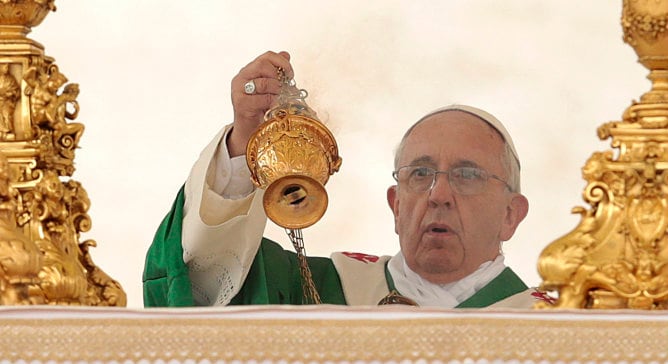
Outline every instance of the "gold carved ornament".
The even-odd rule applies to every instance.
[[[581,214],[581,220],[574,230],[548,245],[539,256],[538,269],[543,280],[541,285],[544,290],[557,292],[559,297],[553,308],[607,308],[668,309],[668,33],[668,0],[624,0],[621,21],[624,33],[624,41],[634,48],[641,64],[650,70],[648,77],[653,87],[624,111],[622,121],[609,122],[598,127],[598,135],[601,140],[612,138],[611,146],[618,151],[594,152],[581,170],[587,183],[582,197],[592,208],[575,207],[572,212]]]
[[[73,174],[75,152],[85,125],[69,121],[77,118],[79,110],[78,98],[79,84],[70,83],[51,58],[44,55],[44,46],[26,37],[33,26],[38,25],[50,11],[55,11],[54,0],[0,0],[0,305],[45,304],[113,306],[126,306],[126,296],[120,285],[93,263],[89,249],[97,244],[92,240],[80,241],[80,234],[91,229],[91,220],[87,212],[91,203],[81,183],[69,178]]]
[[[301,229],[314,225],[324,214],[328,204],[328,198],[324,186],[331,175],[339,170],[342,160],[339,156],[336,142],[332,134],[317,117],[316,112],[309,107],[305,101],[308,94],[305,90],[297,88],[294,81],[286,77],[283,70],[279,68],[277,73],[282,85],[276,103],[265,115],[265,122],[259,126],[249,140],[246,156],[253,183],[259,188],[266,190],[263,199],[263,204],[267,217],[285,229],[297,253],[300,264],[305,303],[320,304],[320,298],[312,280],[311,273],[306,260]]]

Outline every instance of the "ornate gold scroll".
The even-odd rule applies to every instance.
[[[668,149],[668,0],[624,0],[622,18],[624,41],[634,48],[642,64],[651,71],[648,76],[653,87],[624,111],[621,121],[610,122],[598,127],[598,137],[603,140],[612,138],[611,146],[617,151],[594,152],[581,171],[587,184],[582,197],[592,208],[576,207],[572,212],[581,214],[581,221],[575,229],[547,246],[539,257],[538,270],[543,279],[542,288],[558,292],[559,298],[555,307],[572,308],[615,308],[668,309]]]
[[[79,106],[76,99],[79,92],[79,84],[69,83],[52,58],[45,56],[42,45],[26,37],[32,27],[38,25],[50,11],[55,11],[54,0],[1,0],[0,5],[0,305],[27,304],[108,305],[125,306],[126,296],[119,283],[109,277],[93,263],[88,249],[96,244],[92,239],[80,242],[80,234],[91,229],[91,220],[87,212],[91,203],[81,183],[68,178],[73,174],[75,152],[84,129],[83,124],[70,122],[78,117]]]

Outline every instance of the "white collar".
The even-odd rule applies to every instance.
[[[452,309],[470,297],[500,274],[506,267],[504,263],[504,257],[501,253],[492,261],[485,262],[475,271],[471,274],[457,281],[446,284],[434,284],[421,277],[407,266],[403,255],[400,251],[398,254],[391,258],[388,264],[388,269],[393,280],[396,288],[401,294],[416,301],[421,306],[432,306]]]

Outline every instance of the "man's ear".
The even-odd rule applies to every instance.
[[[397,229],[398,215],[398,206],[399,202],[397,196],[397,187],[398,186],[394,185],[388,188],[387,193],[387,198],[388,204],[393,213],[395,226],[395,233],[398,233]]]
[[[387,194],[387,199],[389,207],[394,211],[394,206],[396,198],[396,196],[397,190],[396,192],[397,186],[395,185],[388,187]]]
[[[518,193],[514,193],[506,209],[506,213],[500,233],[500,237],[501,241],[508,241],[514,234],[516,229],[524,218],[527,217],[529,205],[526,197]]]

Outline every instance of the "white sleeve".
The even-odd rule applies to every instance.
[[[239,162],[230,160],[226,147],[225,138],[232,126],[226,126],[202,152],[192,169],[185,186],[185,198],[182,236],[183,258],[189,269],[195,305],[226,305],[239,291],[244,282],[260,244],[266,223],[266,217],[262,205],[263,189],[254,190],[249,178],[250,173],[245,164],[235,170],[232,166],[234,161],[239,167]]]

